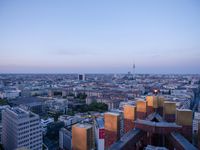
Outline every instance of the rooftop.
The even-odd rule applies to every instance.
[[[176,132],[172,133],[171,132],[171,136],[179,142],[184,148],[184,149],[189,150],[197,150],[197,148],[196,148],[189,142],[187,141],[189,140],[187,140],[180,134]]]
[[[81,123],[77,123],[79,124],[75,124],[75,126],[80,128],[84,128],[88,129],[92,127],[92,125],[91,124],[83,123],[85,124]]]
[[[174,123],[167,122],[161,121],[163,122],[155,122],[147,120],[136,119],[138,120],[134,121],[136,123],[143,124],[151,126],[162,127],[182,127],[180,126],[173,122]]]
[[[147,150],[169,150],[167,148],[163,147],[158,147],[150,145],[146,145],[148,146],[144,149]]]
[[[113,115],[118,116],[119,116],[119,114],[114,112],[106,112],[105,114]]]
[[[20,116],[27,117],[32,117],[37,116],[37,115],[31,112],[25,110],[19,107],[14,107],[12,108],[7,108],[7,110],[13,113],[17,116],[19,116],[22,117]]]
[[[187,109],[176,109],[179,111],[191,111],[193,110]]]
[[[18,107],[15,107],[10,110],[12,111],[18,115],[27,114],[28,114],[28,112]]]
[[[123,149],[124,146],[127,145],[128,142],[136,136],[142,133],[143,132],[139,129],[132,129],[131,131],[127,133],[118,141],[113,144],[110,148],[110,150],[119,150]]]

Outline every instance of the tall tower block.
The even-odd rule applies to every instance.
[[[72,150],[89,150],[94,149],[94,141],[93,130],[93,126],[89,124],[79,124],[81,123],[73,125],[72,130]]]
[[[155,111],[158,107],[158,97],[156,96],[148,96],[146,97],[147,105],[147,115],[151,114],[151,113],[155,112]]]
[[[188,109],[177,109],[176,112],[176,122],[177,124],[182,126],[181,132],[183,136],[189,140],[191,143],[192,139],[192,111]]]
[[[129,105],[125,105],[124,108],[124,127],[125,133],[126,133],[132,129],[134,128],[134,122],[133,122],[136,118],[136,106]]]
[[[175,122],[176,107],[176,103],[174,102],[165,101],[163,107],[164,105],[163,110],[163,115],[165,120],[169,122]]]
[[[164,97],[159,96],[158,99],[158,106],[157,111],[162,117],[163,115],[163,111],[164,101],[165,101]]]
[[[198,123],[198,147],[200,150],[200,123]]]
[[[110,146],[116,141],[120,139],[120,114],[111,112],[108,112],[104,114],[104,120],[105,136],[105,149],[109,149]]]
[[[145,119],[147,114],[147,102],[143,100],[137,100],[136,103],[136,115],[138,119]]]

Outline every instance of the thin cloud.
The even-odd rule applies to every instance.
[[[58,50],[53,50],[52,53],[58,55],[63,55],[61,56],[66,55],[72,56],[83,55],[95,55],[96,53],[96,51],[81,49],[56,49]]]

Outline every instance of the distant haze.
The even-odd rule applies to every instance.
[[[132,70],[133,63],[136,63],[136,73],[200,73],[200,0],[168,0],[164,1],[160,0],[139,0],[135,1],[102,0],[75,0],[70,1],[64,0],[0,0],[0,73],[73,73],[77,72],[94,73],[125,73]]]

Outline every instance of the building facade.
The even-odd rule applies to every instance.
[[[72,149],[75,150],[94,150],[95,148],[94,139],[94,135],[93,126],[90,124],[85,124],[80,123],[73,125],[72,130]]]
[[[13,107],[15,108],[8,108],[4,110],[3,109],[2,118],[2,143],[4,147],[5,150],[11,150],[23,147],[33,150],[42,150],[42,142],[43,144],[42,135],[42,129],[39,116],[31,112],[26,111],[18,107]]]
[[[72,145],[72,135],[70,131],[64,128],[61,128],[59,132],[59,148],[63,150],[71,150],[72,148],[71,149]]]

